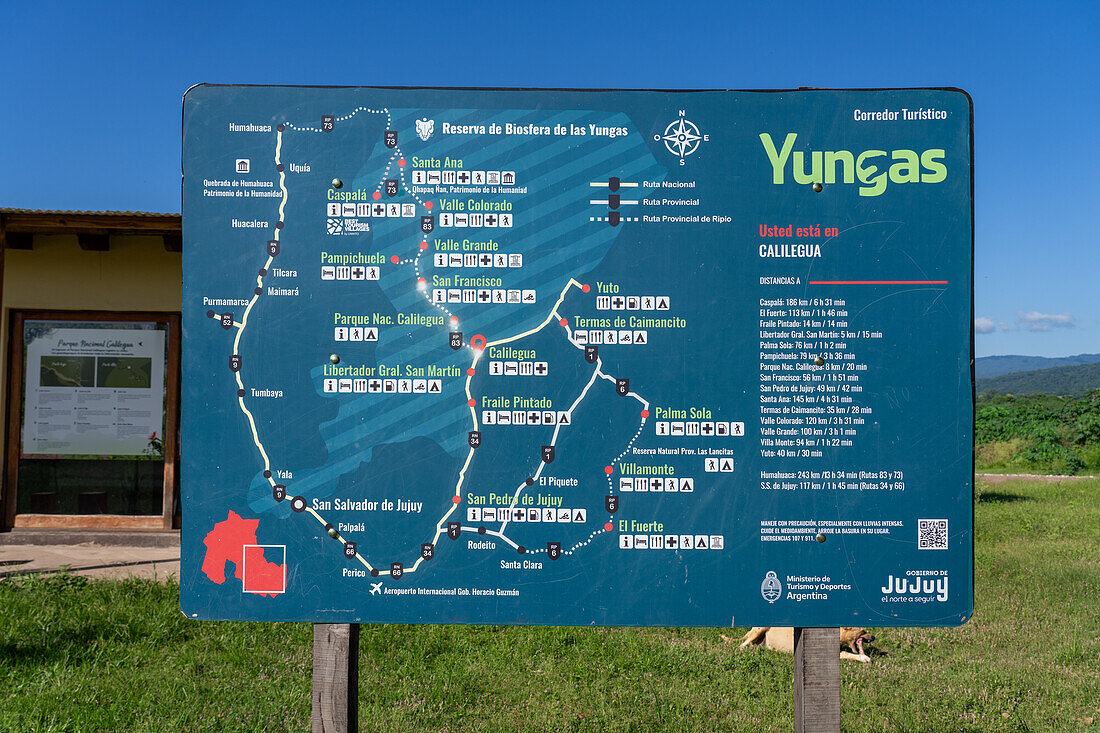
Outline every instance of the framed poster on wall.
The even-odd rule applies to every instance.
[[[159,528],[172,526],[175,506],[178,396],[178,314],[136,313],[14,311],[11,319],[9,363],[6,525],[10,526]]]
[[[157,329],[157,322],[123,322],[75,323],[64,321],[25,320],[23,326],[25,365],[21,458],[64,456],[95,458],[120,457],[161,457],[165,398],[164,384],[166,331]]]

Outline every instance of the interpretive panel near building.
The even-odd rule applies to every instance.
[[[958,625],[972,610],[972,149],[970,100],[957,89],[694,92],[197,86],[184,97],[183,466],[182,609],[193,618],[318,621],[639,625]]]
[[[150,442],[163,432],[165,331],[155,330],[156,323],[117,323],[79,324],[81,328],[70,328],[69,324],[44,321],[24,321],[26,358],[22,449],[20,458],[63,455],[106,456],[151,456]]]

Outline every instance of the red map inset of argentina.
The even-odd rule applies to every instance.
[[[285,591],[286,565],[269,561],[264,555],[265,547],[258,544],[256,533],[260,519],[245,519],[230,510],[226,520],[217,522],[204,539],[206,550],[201,570],[213,583],[222,584],[226,581],[225,566],[227,562],[233,563],[235,568],[234,576],[241,581],[243,592],[272,597]]]

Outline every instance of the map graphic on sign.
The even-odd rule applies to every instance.
[[[219,584],[226,582],[225,567],[228,562],[235,566],[234,576],[241,581],[243,592],[271,596],[285,591],[285,581],[286,569],[285,562],[275,563],[266,559],[263,551],[277,548],[257,545],[255,534],[259,519],[246,520],[230,510],[225,521],[217,522],[202,542],[206,547],[202,571],[210,581]]]
[[[958,625],[972,609],[971,143],[969,98],[955,90],[813,91],[782,93],[231,87],[193,87],[184,99],[183,500],[181,607],[193,619],[637,625]]]

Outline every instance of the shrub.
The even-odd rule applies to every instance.
[[[975,457],[978,467],[1003,469],[1013,467],[1023,470],[1073,474],[1088,468],[1100,468],[1100,389],[1075,400],[1047,395],[1014,396],[1010,395],[983,395],[976,406],[975,438],[977,445]]]

